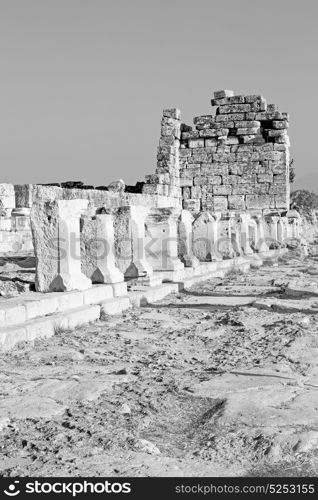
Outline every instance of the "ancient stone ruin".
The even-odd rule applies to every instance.
[[[182,123],[180,111],[176,109],[163,110],[156,171],[134,186],[126,186],[123,180],[113,182],[108,186],[86,186],[79,182],[44,185],[0,185],[0,254],[35,254],[35,291],[45,293],[40,300],[37,293],[18,303],[19,314],[13,315],[11,302],[1,311],[0,345],[11,346],[19,339],[33,338],[42,332],[39,321],[43,321],[43,332],[54,332],[57,327],[68,327],[98,318],[103,310],[110,314],[121,309],[160,297],[177,289],[180,284],[222,273],[234,267],[244,269],[251,265],[260,265],[263,259],[284,251],[289,239],[302,239],[302,221],[297,212],[289,210],[289,160],[288,115],[259,95],[235,95],[231,90],[216,91],[211,103],[216,113],[195,117],[193,127]],[[50,329],[43,319],[49,314],[55,318]],[[60,292],[73,293],[72,298]],[[74,312],[71,320],[65,314]],[[63,312],[64,317],[53,316]]]

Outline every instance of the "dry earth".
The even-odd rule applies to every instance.
[[[60,332],[54,338],[37,341],[35,345],[21,344],[11,352],[0,354],[0,473],[5,476],[109,475],[120,476],[316,475],[318,470],[318,300],[315,293],[296,297],[286,294],[288,282],[296,280],[300,285],[315,279],[316,257],[303,259],[291,253],[274,266],[255,269],[246,274],[233,273],[225,278],[206,281],[177,296],[171,296],[151,306],[131,310],[123,314],[72,332]]]

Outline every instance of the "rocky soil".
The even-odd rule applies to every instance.
[[[306,294],[308,283],[317,280],[315,255],[303,259],[291,253],[275,265],[251,270],[248,274],[232,273],[225,278],[206,281],[176,296],[170,296],[158,303],[122,314],[74,331],[58,333],[54,338],[36,341],[35,345],[21,344],[12,351],[0,354],[0,474],[5,476],[28,475],[52,476],[65,475],[85,476],[89,475],[138,476],[315,475],[318,469],[318,296],[312,284]]]

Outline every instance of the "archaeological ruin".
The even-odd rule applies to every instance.
[[[0,184],[0,255],[8,256],[35,256],[35,289],[18,297],[2,297],[0,305],[0,347],[9,348],[19,341],[53,335],[56,330],[72,328],[110,314],[115,314],[129,307],[151,302],[200,280],[222,275],[234,267],[242,270],[262,264],[263,260],[274,258],[285,251],[289,241],[298,240],[304,242],[304,222],[298,213],[289,207],[289,160],[288,114],[280,111],[276,105],[267,103],[261,95],[238,95],[228,90],[216,91],[212,100],[213,113],[195,117],[193,127],[183,123],[179,109],[167,109],[163,111],[155,172],[146,176],[145,181],[129,187],[121,180],[106,186],[86,186],[79,182],[44,185],[18,185]]]

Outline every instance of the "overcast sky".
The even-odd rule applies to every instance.
[[[318,36],[317,24],[318,4],[317,0],[106,0],[0,0],[0,182],[29,183],[80,180],[93,185],[106,185],[113,180],[123,178],[128,185],[143,179],[145,174],[154,172],[162,108],[167,107],[180,107],[184,122],[191,123],[194,116],[211,112],[210,101],[214,90],[226,88],[241,93],[260,93],[271,103],[277,103],[281,110],[290,112],[291,156],[295,158],[296,186],[318,190],[317,160],[318,76],[317,64]]]

